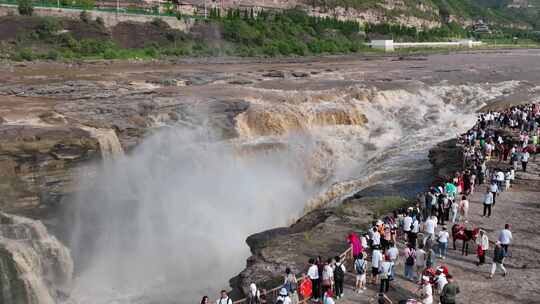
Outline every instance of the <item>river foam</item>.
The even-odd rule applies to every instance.
[[[455,136],[471,127],[475,120],[474,112],[488,102],[520,87],[517,81],[495,84],[453,86],[449,85],[426,86],[418,82],[401,89],[381,90],[373,87],[353,86],[345,89],[317,91],[283,91],[252,88],[253,96],[246,96],[253,106],[236,119],[239,138],[227,141],[217,137],[205,126],[170,126],[147,139],[130,154],[108,163],[95,178],[81,178],[86,190],[78,193],[78,202],[70,212],[75,217],[71,245],[78,267],[78,277],[72,303],[185,303],[197,301],[201,294],[214,294],[217,290],[227,287],[227,280],[242,269],[249,254],[244,240],[250,234],[273,227],[286,225],[307,210],[337,201],[367,186],[411,177],[407,172],[411,167],[427,168],[427,150],[436,143]]]

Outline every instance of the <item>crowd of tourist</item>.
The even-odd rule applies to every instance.
[[[399,272],[398,266],[403,265],[402,275],[407,279],[418,284],[418,300],[411,300],[407,303],[433,304],[436,296],[441,304],[454,304],[460,290],[444,261],[447,256],[450,239],[463,241],[463,253],[467,254],[469,242],[476,245],[477,266],[484,265],[492,244],[485,230],[469,225],[469,196],[482,185],[487,186],[483,201],[483,216],[489,218],[495,210],[498,195],[511,188],[518,168],[525,172],[530,158],[535,158],[539,142],[539,127],[540,117],[538,105],[520,105],[501,112],[490,112],[480,115],[477,124],[458,140],[463,149],[463,169],[433,185],[425,192],[418,195],[414,205],[406,209],[400,209],[374,223],[364,234],[350,233],[347,238],[353,258],[352,269],[347,269],[340,255],[326,260],[320,257],[310,259],[306,274],[299,281],[288,267],[284,275],[283,284],[275,301],[276,304],[297,304],[302,298],[325,304],[333,304],[344,295],[343,286],[347,271],[355,277],[354,292],[362,294],[370,283],[376,285],[380,303],[384,303],[384,294],[389,291],[391,283]],[[506,276],[508,272],[504,266],[512,240],[511,225],[505,224],[493,246],[492,265],[489,277],[493,277],[498,267],[502,270],[502,275]],[[255,284],[251,284],[247,300],[248,304],[266,303],[265,293],[258,290]],[[222,291],[221,297],[216,304],[233,304],[226,292]],[[397,244],[404,244],[403,249],[399,250]],[[208,301],[206,296],[201,303]]]

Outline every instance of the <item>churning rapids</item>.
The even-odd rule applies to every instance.
[[[421,83],[408,83],[400,88],[387,90],[357,86],[319,91],[299,91],[250,88],[251,95],[244,98],[251,104],[247,110],[235,118],[238,138],[223,140],[208,126],[191,124],[187,121],[161,127],[159,132],[148,138],[130,154],[106,159],[97,176],[81,176],[83,188],[78,195],[73,212],[75,217],[70,246],[78,269],[76,284],[70,303],[194,303],[203,294],[212,295],[228,285],[227,281],[242,269],[249,254],[245,239],[248,235],[273,227],[287,225],[311,208],[338,201],[344,197],[369,186],[399,182],[430,169],[427,160],[428,149],[438,142],[455,136],[473,125],[477,109],[496,98],[513,91],[520,85],[517,81],[493,84],[427,86]]]

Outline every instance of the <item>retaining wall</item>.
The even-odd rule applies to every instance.
[[[103,20],[106,27],[113,27],[119,23],[128,21],[145,23],[151,21],[157,17],[167,23],[172,28],[184,31],[188,31],[194,23],[194,21],[190,19],[185,19],[179,20],[175,17],[143,15],[121,13],[117,14],[112,12],[92,11],[87,12],[94,18],[101,17]],[[40,16],[46,16],[70,18],[78,19],[82,10],[74,9],[66,9],[48,8],[34,7],[34,14]],[[0,5],[0,16],[5,16],[11,14],[18,15],[17,8],[15,5]]]

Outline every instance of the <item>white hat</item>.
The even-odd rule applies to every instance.
[[[279,291],[279,295],[283,296],[287,296],[288,294],[287,290],[285,289],[287,288],[281,288],[280,293]]]

